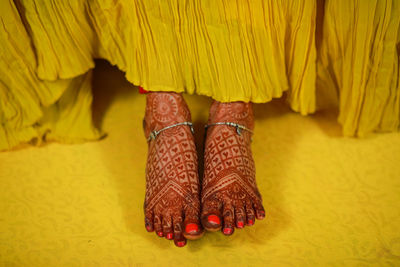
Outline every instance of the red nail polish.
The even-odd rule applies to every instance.
[[[254,223],[255,222],[251,219],[249,219],[248,222],[249,225],[253,225]]]
[[[151,229],[151,228],[148,224],[146,227],[147,231],[150,231]]]
[[[182,247],[185,246],[185,241],[178,241],[177,244],[178,247]]]
[[[163,232],[157,232],[157,234],[159,237],[163,237]]]
[[[172,233],[168,233],[166,237],[168,238],[166,239],[172,239],[173,234]]]
[[[188,233],[195,233],[199,231],[199,228],[197,224],[193,223],[190,223],[186,225],[185,231]]]
[[[243,228],[244,227],[244,223],[242,221],[238,221],[237,224],[238,229],[239,228]]]
[[[228,235],[232,233],[232,229],[230,228],[224,228],[223,231],[224,234]]]
[[[208,222],[210,222],[210,223],[219,225],[220,224],[220,220],[218,216],[214,215],[209,215],[208,218]]]

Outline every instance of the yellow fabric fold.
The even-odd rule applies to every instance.
[[[293,110],[305,115],[328,106],[321,100],[331,98],[339,110],[338,120],[343,126],[343,135],[362,136],[374,131],[394,131],[398,129],[400,105],[399,70],[399,35],[400,3],[395,0],[347,1],[313,0],[291,1],[253,0],[229,1],[223,0],[169,1],[91,0],[68,1],[50,0],[8,0],[1,3],[0,64],[0,127],[6,138],[0,139],[0,149],[9,149],[19,142],[26,142],[29,137],[19,138],[17,133],[33,126],[37,131],[36,138],[62,139],[66,141],[94,139],[100,136],[90,120],[91,112],[90,69],[94,68],[94,58],[104,58],[125,72],[127,80],[150,91],[171,91],[205,95],[222,102],[239,101],[263,103],[286,94],[288,103]],[[61,129],[75,129],[61,134]],[[56,105],[64,107],[62,115]],[[73,120],[78,110],[81,117]],[[318,28],[323,30],[318,37]]]
[[[400,77],[398,67],[399,62],[400,26],[400,2],[394,0],[354,1],[326,1],[323,35],[320,60],[322,68],[330,71],[318,72],[321,80],[325,80],[325,85],[334,87],[339,96],[339,121],[343,127],[343,134],[350,136],[363,136],[375,130],[380,131],[397,131],[399,124],[399,115]],[[323,93],[324,88],[319,88]]]

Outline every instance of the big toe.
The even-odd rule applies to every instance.
[[[198,212],[189,210],[185,214],[184,229],[183,234],[186,239],[195,240],[201,238],[201,237],[204,233],[200,223]]]
[[[209,231],[216,231],[220,230],[222,225],[221,216],[221,205],[216,201],[206,201],[203,205],[203,209],[201,218],[202,224],[205,229]]]

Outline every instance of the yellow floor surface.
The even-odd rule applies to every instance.
[[[172,242],[145,231],[143,212],[145,163],[147,148],[142,129],[145,100],[118,70],[100,61],[95,71],[94,79],[95,97],[94,106],[96,123],[109,135],[101,141],[75,145],[51,144],[40,147],[30,147],[0,154],[0,266],[368,266],[372,265],[400,266],[400,133],[377,134],[364,139],[343,138],[334,111],[324,111],[305,117],[293,112],[280,100],[255,105],[256,125],[253,141],[253,150],[256,163],[257,179],[267,213],[266,220],[256,222],[255,226],[236,231],[232,237],[226,237],[219,233],[208,233],[199,241],[189,241],[185,248],[176,248]],[[185,95],[191,110],[200,152],[204,123],[207,118],[210,99],[206,97]]]

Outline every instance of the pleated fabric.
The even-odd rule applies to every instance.
[[[400,98],[400,74],[399,70],[400,50],[400,1],[394,0],[355,0],[349,1],[326,1],[322,43],[319,60],[318,74],[322,83],[318,88],[323,94],[333,90],[338,92],[339,120],[343,127],[343,134],[349,136],[357,135],[363,136],[373,131],[397,131],[399,126]]]
[[[126,73],[127,80],[149,91],[170,91],[209,96],[221,102],[240,101],[265,103],[286,93],[286,99],[293,110],[305,115],[327,106],[327,99],[339,107],[339,121],[343,126],[344,136],[363,136],[374,131],[393,131],[398,129],[400,106],[399,69],[399,0],[328,1],[306,0],[298,1],[278,0],[148,0],[144,1],[126,0],[80,0],[72,1],[50,0],[5,0],[0,3],[0,60],[0,149],[9,149],[30,141],[55,140],[61,142],[79,142],[98,139],[102,135],[93,125],[91,118],[91,73],[95,58],[104,58]]]

